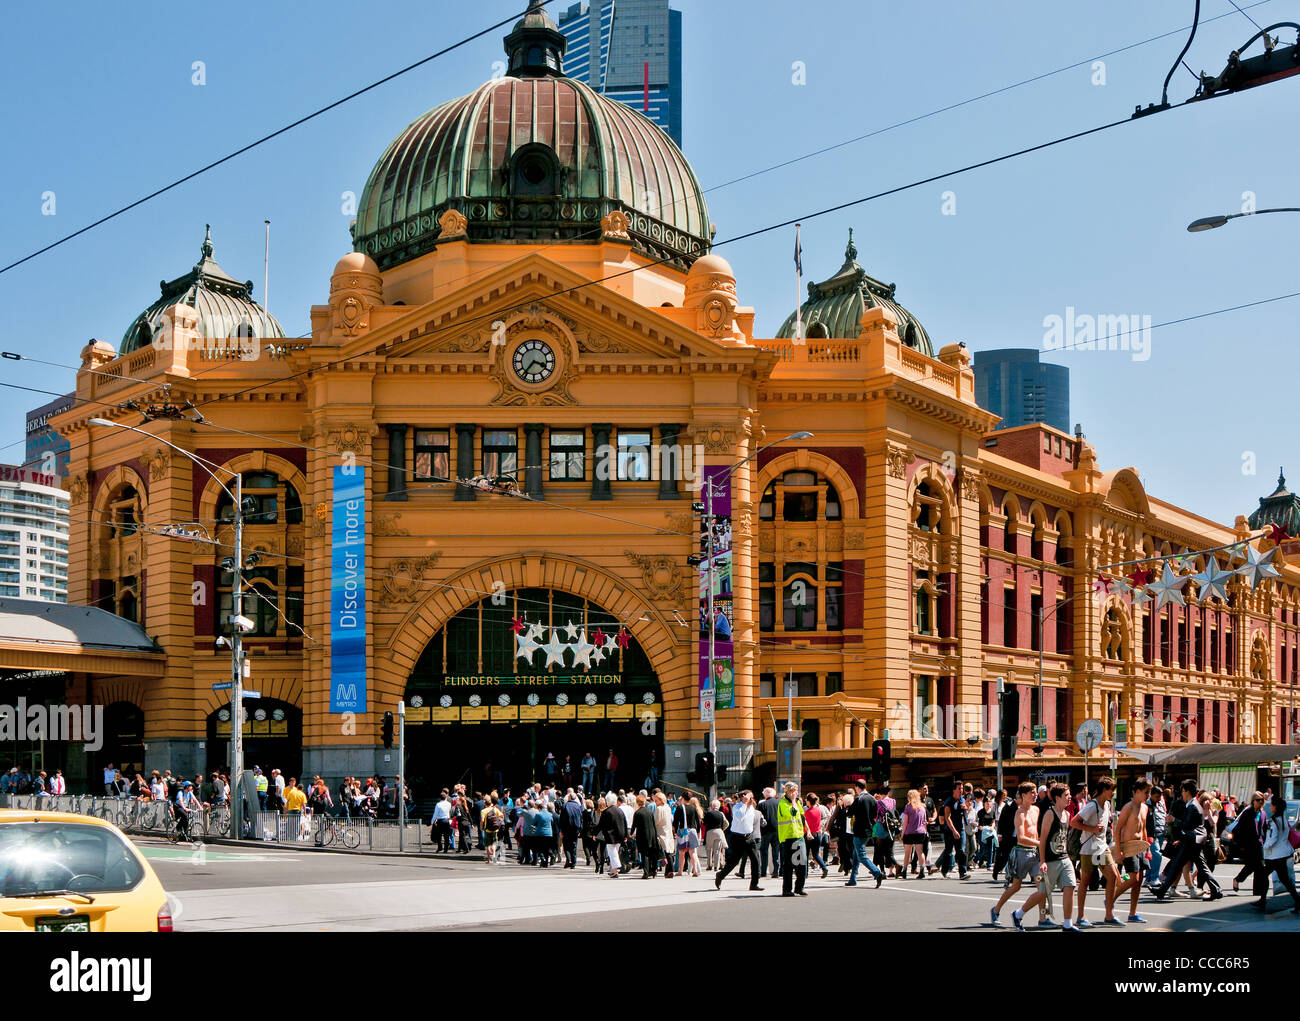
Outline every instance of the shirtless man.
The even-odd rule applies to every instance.
[[[1033,879],[1039,874],[1039,851],[1037,794],[1035,784],[1024,781],[1017,789],[1017,807],[1014,818],[1016,842],[1007,865],[1005,889],[995,907],[990,910],[991,925],[1000,926],[999,913],[1006,902],[1018,892],[1026,879]],[[1054,927],[1054,923],[1044,921],[1041,906],[1039,926],[1045,928]],[[1017,928],[1021,927],[1017,918]]]
[[[1082,805],[1070,822],[1070,826],[1082,831],[1078,893],[1078,912],[1075,925],[1082,929],[1091,928],[1093,924],[1085,918],[1084,911],[1089,880],[1092,871],[1099,871],[1104,882],[1106,914],[1102,924],[1121,927],[1126,924],[1113,916],[1113,905],[1119,876],[1116,859],[1106,841],[1106,832],[1111,819],[1112,809],[1111,801],[1115,791],[1115,780],[1109,777],[1102,777],[1097,782],[1094,798]]]
[[[1149,845],[1146,835],[1147,802],[1150,786],[1149,782],[1139,779],[1134,785],[1132,799],[1122,810],[1114,826],[1115,842],[1112,849],[1114,857],[1129,875],[1129,879],[1117,885],[1113,894],[1108,892],[1106,899],[1106,915],[1108,920],[1113,917],[1114,905],[1125,891],[1130,891],[1131,899],[1128,923],[1144,923],[1145,919],[1137,912],[1143,876],[1148,864],[1146,857]]]
[[[1072,864],[1068,856],[1067,848],[1070,795],[1068,786],[1062,783],[1055,783],[1048,792],[1048,807],[1043,810],[1039,822],[1039,888],[1027,900],[1021,909],[1013,912],[1013,920],[1018,930],[1023,928],[1023,917],[1031,908],[1049,901],[1054,890],[1061,888],[1064,912],[1063,931],[1079,931],[1070,923],[1073,894],[1076,883]]]

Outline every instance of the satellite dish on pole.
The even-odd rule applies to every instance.
[[[1100,746],[1104,733],[1104,729],[1101,721],[1096,718],[1085,720],[1078,729],[1076,737],[1076,742],[1080,749],[1086,754]]]

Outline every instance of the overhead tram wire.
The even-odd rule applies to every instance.
[[[86,225],[0,268],[1,275],[137,207],[198,177],[279,136],[434,60],[514,22],[523,16],[525,11],[502,20],[350,93],[259,138]]]

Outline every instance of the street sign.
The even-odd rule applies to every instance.
[[[242,697],[258,699],[262,697],[261,693],[262,692],[248,689],[242,689]]]
[[[1076,738],[1077,746],[1086,754],[1100,746],[1104,730],[1101,721],[1095,718],[1086,720],[1079,726]]]
[[[1047,740],[1047,729],[1045,725],[1035,725],[1032,729],[1032,740],[1036,742]]]
[[[714,716],[714,695],[715,689],[711,688],[701,692],[700,705],[700,722],[705,723],[713,722]]]
[[[233,682],[226,681],[224,682],[217,682],[212,684],[212,690],[227,690],[233,688]]]
[[[1116,720],[1113,724],[1113,732],[1114,736],[1113,745],[1115,749],[1123,749],[1127,747],[1127,721]]]

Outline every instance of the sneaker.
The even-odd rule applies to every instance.
[[[851,880],[844,883],[845,887],[854,887],[858,885],[856,880]]]
[[[1037,928],[1042,929],[1054,929],[1059,928],[1058,924],[1052,920],[1047,918],[1043,918],[1038,921]]]
[[[884,877],[883,873],[876,875],[875,889],[877,889],[881,886],[884,881]]]
[[[1094,927],[1094,924],[1089,921],[1085,918],[1076,920],[1075,927],[1079,929],[1088,929]]]
[[[1018,909],[1012,911],[1013,924],[1016,930],[1022,932],[1026,931],[1023,924],[1023,912]]]
[[[1126,923],[1118,918],[1116,917],[1103,919],[1102,925],[1117,927],[1125,927]]]
[[[1076,932],[1080,931],[1077,927],[1072,924],[1068,922],[1062,926],[1062,931],[1071,932],[1071,931]]]
[[[990,909],[989,913],[990,915],[990,924],[995,927],[1000,927],[1001,925],[998,912],[994,909]]]
[[[1127,918],[1128,923],[1137,924],[1145,924],[1147,920],[1139,914],[1130,914]]]

